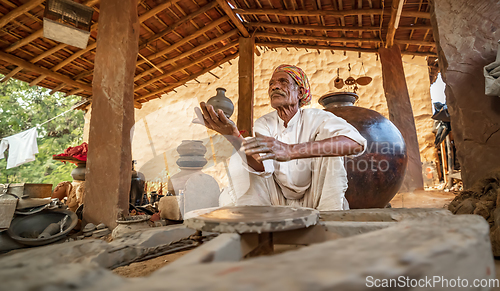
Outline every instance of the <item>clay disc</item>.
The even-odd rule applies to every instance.
[[[284,231],[308,227],[314,225],[318,222],[319,215],[319,211],[310,208],[283,206],[235,206],[231,207],[226,207],[195,210],[187,214],[184,224],[188,227],[198,230],[210,232],[231,233],[254,233]]]

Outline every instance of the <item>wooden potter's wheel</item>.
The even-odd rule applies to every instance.
[[[253,233],[272,232],[292,230],[308,227],[317,224],[319,217],[319,211],[310,208],[283,206],[235,206],[231,207],[226,207],[196,210],[186,214],[186,219],[183,223],[188,227],[202,231],[225,233]]]

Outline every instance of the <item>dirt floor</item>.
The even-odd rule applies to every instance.
[[[399,193],[390,201],[391,207],[396,208],[443,208],[449,204],[456,196],[453,192],[446,192],[438,190],[431,190],[427,191],[421,190],[417,190],[419,191]]]
[[[145,261],[130,264],[130,265],[119,267],[113,270],[113,274],[114,273],[121,276],[130,278],[133,277],[144,277],[148,276],[156,270],[172,262],[186,254],[190,250],[169,254],[155,258]]]

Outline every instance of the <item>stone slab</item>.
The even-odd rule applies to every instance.
[[[405,220],[385,229],[308,246],[289,253],[254,258],[238,262],[225,262],[180,266],[176,268],[163,267],[146,278],[121,278],[95,264],[88,264],[81,254],[93,252],[103,241],[93,240],[91,244],[80,241],[69,243],[80,246],[73,249],[81,253],[76,260],[70,252],[58,250],[62,245],[55,245],[31,250],[0,258],[0,280],[5,290],[31,290],[48,289],[56,291],[69,289],[81,291],[92,290],[126,291],[131,290],[277,290],[285,288],[292,290],[367,290],[368,276],[374,279],[417,280],[436,277],[450,280],[460,278],[471,283],[476,279],[491,279],[495,277],[494,263],[488,235],[490,226],[482,217],[475,215],[443,215],[414,220]],[[472,288],[468,286],[459,290],[488,290],[488,288]],[[425,286],[420,290],[435,290]]]
[[[320,212],[320,220],[325,221],[359,221],[368,222],[372,221],[385,222],[393,222],[402,221],[406,219],[419,219],[427,217],[453,215],[448,209],[428,208],[372,208],[370,209],[356,209],[340,211],[324,211]]]

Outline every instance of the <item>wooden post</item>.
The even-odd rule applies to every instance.
[[[390,119],[399,129],[405,141],[407,150],[408,162],[406,175],[403,183],[402,190],[407,191],[412,191],[416,189],[423,189],[423,182],[422,167],[417,136],[415,123],[404,72],[399,46],[395,45],[389,48],[380,48],[379,51],[382,68],[383,83]]]
[[[112,228],[116,226],[116,220],[121,214],[128,215],[129,195],[131,183],[131,129],[134,124],[134,96],[133,92],[135,67],[138,51],[139,25],[137,7],[137,0],[109,0],[101,2],[99,21],[99,33],[97,37],[97,48],[94,71],[92,113],[90,124],[89,147],[87,166],[85,205],[83,216],[85,222],[103,223]]]
[[[254,38],[247,38],[239,37],[239,55],[240,53],[239,62],[239,88],[238,109],[237,126],[240,131],[245,131],[241,134],[246,137],[253,135],[253,115],[254,93]]]

